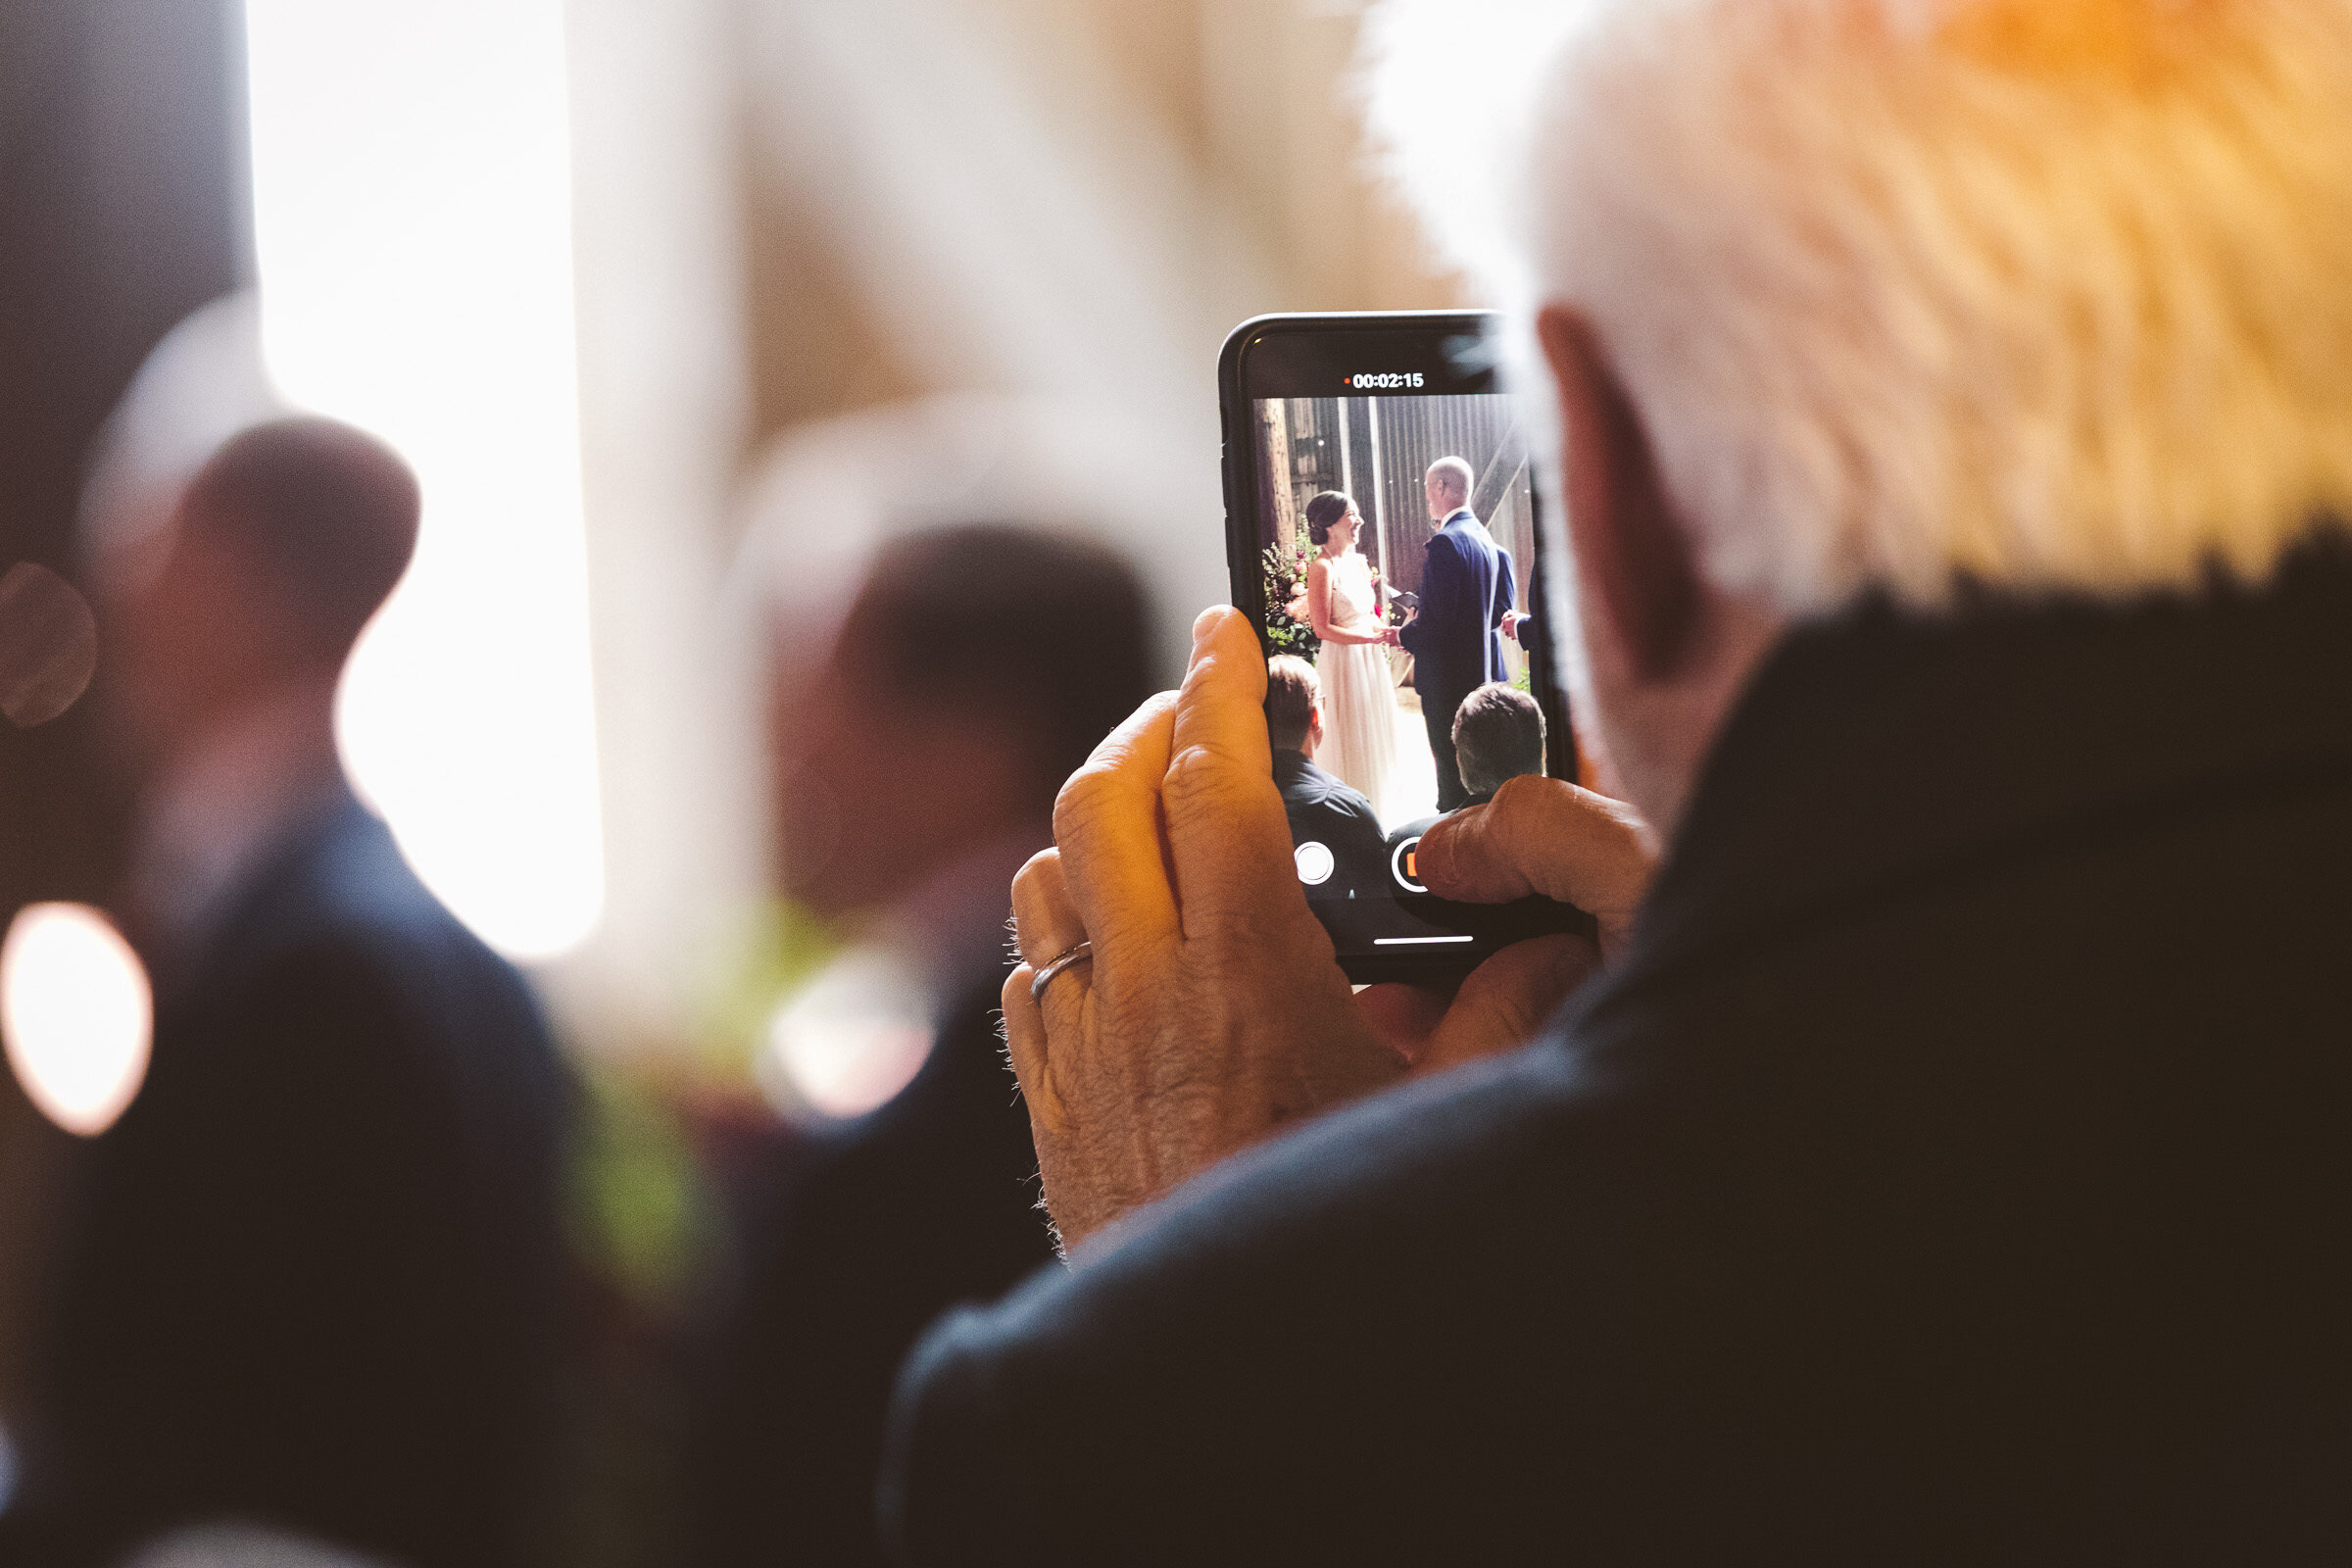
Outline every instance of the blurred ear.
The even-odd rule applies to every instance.
[[[1558,387],[1568,522],[1578,573],[1590,583],[1608,621],[1607,630],[1637,680],[1667,680],[1683,672],[1699,648],[1706,598],[1687,537],[1672,514],[1640,414],[1607,364],[1589,322],[1577,313],[1556,305],[1544,308],[1538,318],[1539,337]]]

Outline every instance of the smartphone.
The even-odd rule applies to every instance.
[[[1218,366],[1232,602],[1254,621],[1269,662],[1268,722],[1274,772],[1292,827],[1294,868],[1351,981],[1437,980],[1464,972],[1502,947],[1537,935],[1594,928],[1582,910],[1539,898],[1496,906],[1454,903],[1428,893],[1415,874],[1419,838],[1448,811],[1485,801],[1508,776],[1537,771],[1574,780],[1578,760],[1570,713],[1552,667],[1544,537],[1522,402],[1497,386],[1492,317],[1482,313],[1267,315],[1242,323],[1226,340]]]

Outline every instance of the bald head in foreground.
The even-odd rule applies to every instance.
[[[1057,851],[1015,884],[1020,949],[1031,965],[1086,938],[1092,962],[1005,992],[1007,1030],[1067,1261],[995,1307],[946,1319],[904,1373],[886,1508],[908,1563],[2325,1561],[2351,1555],[2352,1363],[2344,963],[2352,915],[2352,7],[2343,0],[1590,0],[1554,7],[1391,5],[1376,15],[1375,118],[1437,229],[1503,299],[1553,454],[1552,544],[1573,556],[1578,723],[1614,799],[1525,776],[1427,834],[1418,866],[1434,893],[1482,902],[1548,892],[1598,916],[1597,949],[1565,938],[1505,950],[1449,998],[1348,992],[1279,854],[1284,824],[1250,722],[1265,688],[1253,636],[1232,612],[1202,616],[1185,693],[1144,710],[1062,794]]]
[[[28,1425],[24,1488],[0,1522],[0,1563],[59,1568],[117,1563],[150,1538],[224,1521],[301,1536],[373,1560],[491,1568],[525,1560],[549,1473],[564,1321],[555,1172],[564,1086],[548,1033],[521,976],[472,937],[415,877],[386,828],[346,786],[332,737],[335,683],[356,640],[407,570],[419,526],[419,486],[402,458],[369,434],[326,419],[293,417],[238,433],[183,481],[155,530],[90,541],[103,649],[96,711],[134,810],[129,879],[114,906],[155,979],[152,1065],[132,1103],[90,1147],[87,1197],[71,1217],[56,1308],[36,1354],[44,1419]]]

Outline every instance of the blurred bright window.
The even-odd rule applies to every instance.
[[[393,442],[419,470],[426,506],[417,556],[409,578],[363,641],[341,694],[338,731],[359,789],[385,814],[420,876],[481,936],[514,957],[550,957],[581,943],[600,916],[604,880],[590,668],[573,306],[567,104],[562,0],[246,0],[255,223],[266,361],[292,403],[355,422]]]
[[[137,957],[104,914],[84,905],[49,903],[21,908],[0,947],[0,1028],[11,1068],[31,1102],[57,1125],[81,1136],[96,1136],[112,1124],[136,1095],[145,1075],[151,1043],[152,1005],[148,978]]]

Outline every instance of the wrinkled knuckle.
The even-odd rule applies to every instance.
[[[1014,908],[1017,914],[1024,905],[1035,905],[1060,877],[1059,853],[1056,849],[1047,849],[1034,856],[1020,867],[1012,879],[1011,890]]]
[[[1001,1010],[1000,1023],[1005,1039],[1009,1045],[1013,1018],[1018,1008],[1029,1001],[1028,993],[1034,977],[1034,968],[1025,961],[1014,967],[1008,974],[1001,989],[1000,998]]]
[[[1209,746],[1194,745],[1174,758],[1166,784],[1165,797],[1171,814],[1219,814],[1244,808],[1249,804],[1255,780]],[[1270,775],[1264,782],[1268,793],[1273,789]]]
[[[1101,820],[1112,810],[1122,790],[1114,771],[1101,763],[1089,763],[1070,776],[1057,793],[1054,809],[1054,824],[1057,839]]]
[[[1507,780],[1489,805],[1487,818],[1492,830],[1507,843],[1516,843],[1538,828],[1544,815],[1542,797],[1536,787],[1547,782],[1529,775]]]

